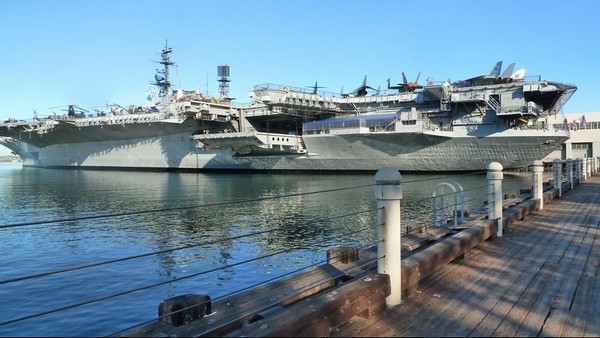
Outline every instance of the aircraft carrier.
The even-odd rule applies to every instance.
[[[234,106],[228,96],[229,66],[219,66],[220,97],[213,98],[196,91],[173,90],[168,79],[171,48],[164,47],[160,63],[165,67],[155,77],[154,85],[160,90],[159,97],[147,106],[131,106],[109,105],[106,112],[92,114],[75,105],[68,106],[66,114],[55,114],[28,121],[8,120],[0,125],[0,143],[21,157],[24,166],[48,168],[186,171],[246,170],[251,171],[374,171],[384,167],[394,167],[401,171],[420,172],[485,170],[491,161],[499,162],[506,168],[522,168],[551,153],[569,138],[569,132],[556,116],[578,87],[573,85],[545,80],[539,76],[526,77],[523,69],[514,72],[514,63],[502,72],[502,63],[498,62],[489,74],[452,83],[427,80],[426,85],[407,81],[404,73],[402,84],[388,86],[383,92],[368,86],[366,75],[361,86],[352,92],[336,94],[321,92],[316,84],[312,89],[270,84],[257,85],[251,93],[252,103]]]

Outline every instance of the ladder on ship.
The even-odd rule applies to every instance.
[[[485,100],[484,100],[487,105],[497,113],[500,112],[501,105],[499,101],[495,99],[493,95],[487,95]]]

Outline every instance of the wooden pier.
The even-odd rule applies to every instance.
[[[546,205],[542,211],[536,211],[505,229],[504,237],[484,242],[470,251],[467,259],[455,260],[421,281],[419,288],[403,301],[401,305],[387,310],[368,319],[356,317],[335,331],[331,336],[557,336],[600,336],[600,231],[600,176],[592,176],[570,191],[563,191],[562,197]]]
[[[328,263],[301,274],[296,275],[209,303],[195,301],[209,298],[202,295],[187,295],[161,303],[162,314],[157,322],[128,332],[124,336],[600,336],[600,237],[600,176],[589,176],[572,190],[564,182],[560,199],[557,189],[548,188],[542,194],[544,210],[540,210],[540,200],[517,201],[504,200],[502,237],[498,237],[498,221],[481,219],[466,229],[415,252],[403,252],[401,281],[403,297],[399,305],[386,308],[386,299],[391,293],[390,276],[377,273],[377,250],[358,251],[352,248],[338,248],[328,251]]]

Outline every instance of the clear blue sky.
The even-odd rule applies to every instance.
[[[249,101],[248,92],[255,85],[268,82],[300,87],[313,85],[316,81],[328,91],[354,90],[367,74],[369,86],[385,88],[387,77],[394,83],[401,82],[403,70],[411,82],[421,71],[420,84],[430,77],[436,80],[457,80],[488,73],[496,62],[502,60],[505,67],[515,61],[516,69],[526,68],[526,75],[541,75],[544,79],[575,84],[580,87],[564,108],[565,113],[600,111],[597,96],[600,91],[600,21],[598,17],[600,2],[594,0],[574,1],[491,1],[473,0],[417,1],[237,0],[152,1],[144,0],[0,0],[0,32],[2,47],[0,55],[3,79],[0,83],[0,119],[12,118],[31,119],[33,108],[43,115],[60,110],[51,107],[75,104],[87,109],[102,108],[108,103],[128,104],[145,104],[146,92],[158,66],[155,62],[167,39],[173,49],[172,60],[178,64],[178,75],[171,78],[173,85],[186,89],[199,89],[218,96],[217,65],[228,64],[231,72],[231,96],[241,103]]]

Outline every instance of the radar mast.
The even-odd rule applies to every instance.
[[[229,71],[229,67],[228,65],[224,65],[222,66],[218,66],[219,86],[219,91],[220,95],[219,100],[223,100],[228,101],[232,99],[228,97],[229,95],[229,82],[230,82],[229,78],[230,74]]]
[[[152,84],[157,86],[160,88],[159,95],[160,97],[164,97],[168,95],[171,84],[169,81],[169,67],[176,64],[170,60],[170,53],[172,53],[172,48],[168,47],[168,43],[165,39],[165,46],[161,53],[161,61],[154,61],[163,65],[163,70],[157,69],[155,76],[155,80]]]

